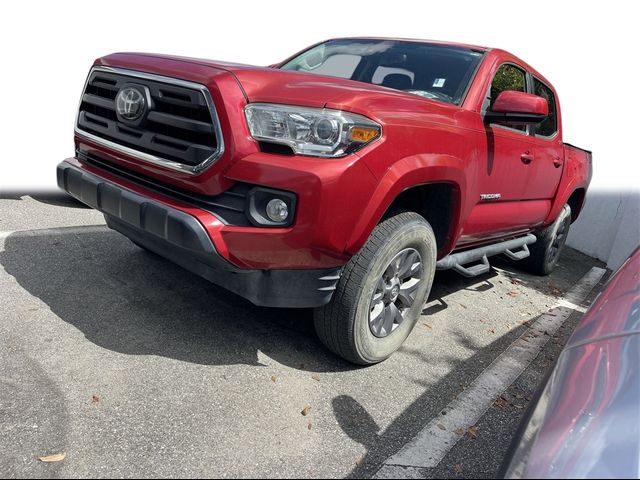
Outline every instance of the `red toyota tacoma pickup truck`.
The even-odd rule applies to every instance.
[[[118,53],[98,59],[87,77],[75,126],[75,156],[58,164],[57,183],[65,191],[104,214],[108,225],[138,244],[259,305],[278,307],[313,307],[318,336],[328,348],[353,363],[370,364],[384,360],[400,347],[420,316],[437,269],[452,268],[469,277],[489,270],[488,255],[505,254],[537,274],[548,274],[556,264],[570,225],[580,212],[591,175],[591,153],[563,143],[559,103],[553,86],[531,66],[505,51],[467,45],[399,39],[351,38],[321,42],[275,66],[261,67],[161,55]]]

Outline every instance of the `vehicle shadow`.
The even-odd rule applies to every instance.
[[[445,300],[447,296],[463,289],[475,292],[483,292],[494,288],[494,284],[491,280],[499,274],[493,268],[484,274],[473,278],[466,278],[451,270],[437,271],[434,280],[431,292],[423,310],[421,315],[433,315],[447,309],[449,305]]]
[[[0,264],[27,291],[44,302],[59,318],[81,330],[88,340],[101,347],[127,355],[156,355],[203,365],[226,365],[241,364],[261,366],[259,352],[291,367],[313,371],[337,371],[354,368],[324,349],[314,334],[311,310],[295,309],[274,309],[257,307],[239,297],[196,276],[154,254],[141,250],[124,237],[101,226],[51,229],[46,231],[16,232],[4,239],[4,251],[0,251]]]

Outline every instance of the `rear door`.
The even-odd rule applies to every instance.
[[[524,194],[525,198],[530,200],[554,198],[562,174],[564,159],[564,152],[561,140],[558,103],[554,91],[546,84],[534,76],[532,80],[532,93],[547,99],[550,115],[541,123],[532,127],[531,141],[533,148],[533,158],[528,171],[528,178]]]

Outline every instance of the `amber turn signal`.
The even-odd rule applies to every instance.
[[[379,136],[380,130],[376,128],[368,127],[357,127],[353,127],[350,132],[350,140],[365,143],[370,141]]]

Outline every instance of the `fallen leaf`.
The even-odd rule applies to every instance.
[[[557,296],[561,296],[563,293],[564,292],[560,289],[554,286],[551,286],[550,290],[551,294]]]
[[[442,430],[446,430],[446,427],[445,426],[441,424],[437,424],[437,427]]]
[[[462,428],[459,428],[455,430],[454,429],[454,433],[459,436],[463,436],[465,432],[466,431]]]
[[[460,306],[464,308],[465,309],[467,309],[467,305],[466,307],[465,305],[460,303]]]
[[[426,323],[423,324],[423,325],[428,328],[430,329],[434,328],[432,326]]]
[[[463,472],[463,468],[461,464],[455,464],[453,467],[454,470],[456,474],[462,474]]]
[[[277,376],[272,376],[271,379],[272,382],[275,383],[277,382],[278,378]]]
[[[49,463],[60,462],[66,458],[66,453],[62,452],[63,453],[60,453],[39,457],[40,462]]]
[[[321,380],[320,376],[318,374],[314,374],[310,377],[314,380],[318,382],[322,381]]]
[[[301,413],[303,416],[308,416],[311,410],[311,407],[307,405],[307,406],[303,407],[305,408],[301,411]]]
[[[98,403],[100,400],[100,398],[98,396],[94,395],[93,394],[91,402],[94,404]]]
[[[515,297],[519,295],[519,293],[514,291],[510,291],[506,293],[508,294],[506,295],[512,296],[510,297]]]
[[[525,399],[526,401],[530,401],[532,400],[532,396],[528,395],[526,397],[525,395]]]
[[[308,424],[308,430],[311,430],[312,428],[312,424],[310,421]]]
[[[469,427],[467,431],[470,437],[474,439],[477,438],[478,430],[478,428],[474,426],[470,427]]]
[[[506,400],[504,398],[500,397],[494,401],[494,405],[499,408],[502,409],[504,409],[508,407],[510,403]]]

